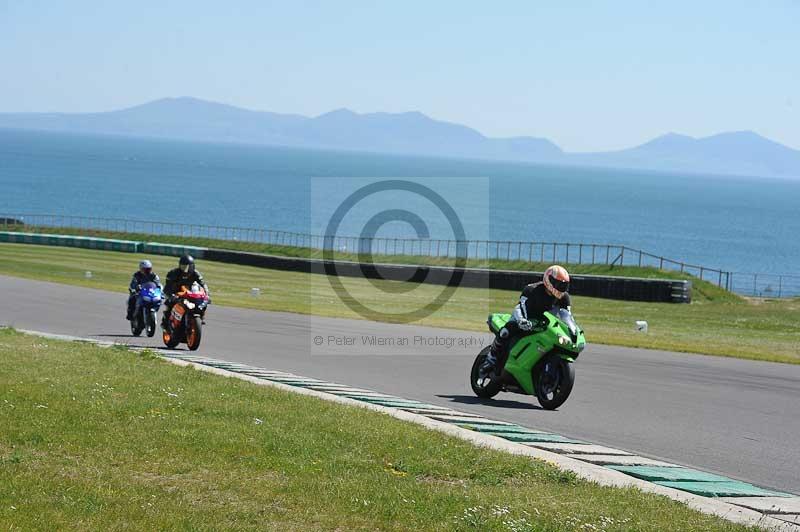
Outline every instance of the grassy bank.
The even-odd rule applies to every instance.
[[[645,303],[574,297],[576,317],[586,330],[589,342],[680,351],[793,363],[800,363],[800,300],[753,301],[741,300],[703,300],[691,304]],[[360,318],[339,299],[325,276],[263,269],[203,261],[198,266],[211,284],[215,304],[263,310],[287,311],[337,317]],[[0,244],[0,274],[124,292],[140,257],[132,254],[56,247],[10,244]],[[517,301],[518,292],[473,288],[459,288],[448,302],[434,314],[421,320],[420,324],[470,330],[485,331],[485,319],[488,312],[509,311]],[[410,292],[393,294],[390,300],[369,281],[342,277],[342,282],[354,297],[378,310],[396,312],[412,311],[433,300],[443,290],[441,286],[419,285]],[[152,256],[156,271],[162,274],[176,264],[176,258]],[[636,333],[634,325],[635,320],[648,320],[650,328],[649,334]],[[400,283],[385,281],[376,283],[379,287],[394,288]],[[255,298],[249,294],[252,287],[261,288],[261,297]],[[85,270],[93,271],[92,279],[84,279]]]
[[[376,413],[170,365],[154,357],[84,344],[52,341],[0,329],[0,530],[172,530],[176,529],[297,530],[683,530],[741,530],[745,529],[690,510],[679,503],[630,489],[600,488],[542,462],[491,451]]]
[[[24,226],[18,230],[9,226],[10,230],[59,234],[74,234],[97,237],[139,241],[153,241],[221,249],[226,249],[282,256],[306,258],[323,258],[320,249],[197,237],[187,237],[85,229]],[[708,300],[729,301],[740,299],[737,295],[727,292],[711,282],[704,281],[689,274],[670,270],[660,270],[653,267],[617,266],[606,264],[569,264],[569,269],[572,273],[588,275],[605,275],[640,278],[687,279],[693,281],[693,293],[695,298]],[[466,260],[466,267],[528,271],[543,271],[553,263],[547,262],[493,259],[485,260]],[[384,263],[441,266],[452,266],[454,262],[453,258],[412,255],[377,255],[374,261]],[[358,261],[358,254],[336,250],[332,255],[338,260]],[[599,251],[596,258],[601,259]]]

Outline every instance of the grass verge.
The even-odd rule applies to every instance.
[[[707,300],[684,304],[630,302],[581,297],[574,297],[574,308],[577,319],[586,330],[588,342],[792,363],[800,363],[800,300],[751,301],[745,300]],[[214,304],[275,311],[283,311],[360,319],[339,299],[324,275],[278,271],[199,260],[199,268],[211,285]],[[0,274],[125,292],[140,256],[125,253],[17,244],[0,244]],[[459,287],[445,305],[432,315],[420,320],[419,324],[469,330],[484,331],[488,312],[509,311],[517,302],[519,292]],[[340,278],[353,297],[377,310],[396,312],[412,311],[435,299],[444,287],[421,284],[407,293],[398,293],[398,282]],[[162,274],[176,264],[174,257],[150,257],[157,271]],[[646,334],[635,332],[635,320],[648,320],[650,332]],[[250,296],[251,287],[261,288],[261,297]],[[84,279],[85,270],[93,271],[92,279]],[[394,290],[388,299],[383,289]]]
[[[139,241],[152,241],[221,249],[226,249],[290,257],[313,258],[322,259],[322,250],[311,248],[199,237],[188,237],[86,229],[26,226],[16,229],[12,226],[10,230],[56,234],[65,234]],[[740,300],[740,296],[727,291],[710,282],[698,278],[687,273],[669,270],[661,270],[654,267],[618,266],[607,264],[569,264],[569,271],[575,274],[661,279],[684,279],[691,280],[693,284],[693,298],[700,300],[729,301]],[[465,262],[467,267],[524,271],[544,271],[553,262],[538,262],[534,256],[532,261],[492,259],[484,260],[471,259]],[[421,256],[417,255],[387,254],[375,256],[375,261],[384,263],[441,266],[453,266],[454,258]],[[333,257],[339,260],[358,261],[359,254],[336,250]],[[598,251],[596,257],[598,261],[603,259]]]
[[[261,530],[666,530],[741,530],[745,528],[699,513],[669,499],[630,489],[601,488],[542,462],[492,451],[380,414],[171,365],[155,357],[119,349],[26,336],[0,329],[0,528],[6,530],[212,529]]]

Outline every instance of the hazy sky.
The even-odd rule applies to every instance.
[[[800,0],[744,1],[576,2],[543,2],[429,1],[229,2],[181,1],[159,2],[31,2],[0,0],[0,111],[99,111],[116,109],[167,96],[194,96],[253,109],[314,115],[345,106],[359,112],[419,110],[435,118],[467,124],[490,136],[541,135],[572,151],[603,150],[631,146],[668,131],[701,136],[723,131],[750,129],[795,148],[800,148]]]

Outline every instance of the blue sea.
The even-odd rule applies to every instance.
[[[530,164],[323,151],[231,144],[192,143],[167,140],[9,130],[0,130],[0,214],[71,214],[323,233],[332,214],[350,192],[365,184],[396,178],[426,185],[446,199],[463,222],[467,238],[623,244],[687,262],[731,271],[785,273],[800,273],[800,181],[752,177],[685,175],[639,171],[557,167]],[[372,196],[371,203],[419,214],[427,223],[431,237],[453,238],[448,219],[415,201],[410,192],[388,192],[386,197]],[[369,216],[365,213],[344,219],[339,234],[358,235]],[[412,223],[392,222],[381,228],[381,235],[412,236]]]

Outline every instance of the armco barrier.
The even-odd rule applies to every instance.
[[[72,247],[103,250],[127,252],[136,252],[140,251],[141,242],[78,236],[12,232],[0,232],[0,242]]]
[[[327,273],[325,260],[275,256],[254,253],[148,242],[139,242],[75,236],[9,232],[0,232],[0,242],[4,242],[51,245],[175,256],[187,253],[206,260],[280,270],[322,274]],[[368,265],[349,261],[338,261],[327,265],[340,276],[418,282],[440,285],[456,284],[460,286],[519,290],[527,284],[541,279],[541,273],[505,270],[475,269],[458,269],[448,267],[389,264]],[[691,282],[687,280],[673,280],[581,275],[573,275],[570,292],[575,295],[635,301],[689,303],[691,299]]]

